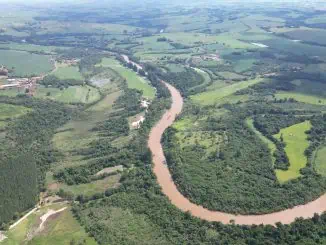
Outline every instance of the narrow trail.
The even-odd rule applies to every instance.
[[[292,223],[295,219],[300,217],[305,218],[309,218],[313,217],[315,213],[321,214],[326,211],[326,194],[325,194],[316,200],[306,204],[298,206],[278,212],[261,215],[236,215],[215,211],[211,211],[203,207],[190,202],[187,198],[182,195],[177,188],[172,179],[171,173],[165,163],[165,158],[161,143],[161,138],[165,130],[175,121],[175,117],[182,111],[183,105],[183,99],[178,90],[169,84],[163,82],[170,92],[172,97],[172,104],[170,109],[164,114],[159,122],[153,127],[149,136],[148,144],[153,156],[153,170],[161,187],[164,194],[170,199],[171,203],[184,212],[189,211],[194,216],[209,221],[215,221],[228,224],[233,220],[236,224],[247,225],[253,225],[266,224],[275,225],[275,223],[280,222],[286,224]]]

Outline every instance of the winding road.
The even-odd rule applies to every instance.
[[[190,202],[186,197],[181,194],[174,183],[170,172],[165,162],[165,158],[161,143],[161,138],[165,130],[174,122],[177,115],[182,111],[183,105],[183,99],[178,90],[169,84],[164,82],[163,82],[170,92],[172,97],[172,104],[170,109],[163,115],[161,119],[152,129],[149,137],[148,144],[153,156],[153,170],[161,187],[164,194],[170,199],[171,203],[181,210],[185,212],[189,211],[194,216],[207,221],[215,221],[227,224],[231,222],[242,225],[253,225],[266,224],[275,225],[275,223],[280,222],[286,224],[292,223],[295,219],[300,217],[305,218],[309,218],[313,217],[315,213],[321,214],[326,211],[326,194],[325,194],[316,200],[306,204],[298,206],[278,212],[261,215],[235,215],[216,211],[212,211]]]

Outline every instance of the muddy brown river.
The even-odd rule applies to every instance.
[[[194,216],[209,221],[217,221],[226,224],[233,220],[236,224],[251,225],[267,224],[274,225],[278,222],[285,224],[289,224],[299,217],[310,218],[316,213],[320,214],[326,211],[326,194],[325,194],[316,200],[306,204],[298,206],[278,212],[261,215],[235,215],[216,211],[212,211],[190,202],[187,198],[180,193],[173,181],[168,168],[165,163],[165,158],[161,143],[161,138],[165,130],[175,121],[175,117],[182,111],[183,105],[183,99],[178,90],[169,84],[164,83],[170,91],[172,98],[172,104],[170,109],[163,115],[161,119],[152,129],[149,138],[148,144],[153,156],[153,170],[161,187],[164,194],[170,199],[171,203],[184,212],[189,211]]]

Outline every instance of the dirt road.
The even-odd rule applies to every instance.
[[[300,217],[307,218],[311,218],[316,213],[320,214],[326,211],[326,194],[314,201],[306,204],[282,211],[263,215],[236,215],[215,211],[211,211],[198,205],[192,203],[179,192],[165,163],[165,158],[161,143],[161,138],[165,130],[174,122],[175,118],[182,110],[183,104],[183,100],[179,92],[172,86],[166,83],[164,83],[170,91],[173,102],[170,110],[165,113],[161,119],[151,131],[149,138],[148,144],[153,156],[153,161],[154,165],[153,170],[161,187],[163,192],[175,206],[185,212],[190,211],[193,216],[209,221],[218,221],[226,224],[233,220],[237,224],[251,225],[256,224],[269,224],[273,225],[278,222],[282,222],[284,224],[292,223],[295,219]]]

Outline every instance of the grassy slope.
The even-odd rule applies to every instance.
[[[312,95],[305,94],[292,92],[280,92],[275,95],[276,99],[292,98],[300,102],[311,104],[320,105],[326,105],[326,98],[321,97]]]
[[[317,152],[315,160],[315,168],[317,172],[318,173],[324,176],[326,176],[326,148],[325,146],[321,148],[317,151]]]
[[[148,81],[147,81],[143,78],[139,76],[133,71],[120,65],[116,60],[109,58],[104,58],[102,61],[101,66],[105,67],[109,67],[117,72],[124,78],[127,80],[128,87],[130,88],[139,90],[143,92],[143,96],[152,99],[155,97],[155,89],[150,85]]]
[[[289,169],[285,171],[281,170],[276,170],[277,177],[281,183],[283,183],[290,180],[295,179],[301,176],[300,170],[306,166],[307,160],[305,154],[304,156],[304,151],[308,148],[309,144],[306,133],[305,132],[311,128],[311,124],[309,121],[305,121],[305,122],[294,125],[284,129],[281,129],[279,134],[273,136],[279,139],[282,134],[286,144],[285,151],[290,161],[290,165]]]
[[[26,52],[20,51],[4,50],[0,50],[0,64],[4,65],[10,69],[13,67],[15,68],[13,74],[19,76],[29,76],[33,74],[37,75],[41,74],[45,74],[52,70],[53,66],[50,60],[50,56],[33,54]]]
[[[14,105],[0,103],[0,120],[4,120],[12,118],[15,118],[23,115],[31,111],[30,109],[22,106],[18,106]]]
[[[78,67],[74,66],[67,66],[65,67],[60,67],[52,74],[54,75],[61,79],[68,79],[83,80],[83,78],[80,72]]]
[[[222,88],[218,90],[204,92],[197,95],[191,96],[191,98],[193,101],[202,105],[211,105],[217,103],[218,101],[219,100],[224,98],[235,93],[236,92],[241,90],[258,83],[262,81],[262,79],[261,78],[257,78],[255,79],[241,82],[230,85]]]
[[[61,102],[68,103],[91,103],[100,99],[100,95],[99,91],[95,88],[88,86],[72,86],[68,88],[61,90],[57,88],[48,88],[42,87],[38,88],[36,95],[36,97],[53,99]],[[49,91],[51,95],[47,96],[47,94]]]
[[[100,180],[90,182],[90,183],[85,184],[73,185],[69,186],[65,184],[62,183],[58,184],[57,189],[62,189],[67,192],[71,192],[75,197],[79,195],[90,196],[91,196],[97,193],[103,193],[108,189],[118,187],[121,176],[120,174],[116,174],[105,178]],[[55,179],[54,181],[52,177],[48,176],[47,181],[48,184],[52,184],[49,182],[53,181],[53,183],[55,183]]]

